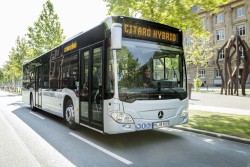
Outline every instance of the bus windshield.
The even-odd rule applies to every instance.
[[[123,38],[122,45],[122,49],[117,53],[118,75],[118,84],[119,96],[120,100],[128,102],[132,102],[136,100],[141,100],[172,99],[177,98],[182,99],[186,98],[186,91],[185,66],[183,52],[182,48],[180,47],[173,46],[160,43],[141,40],[125,38]]]

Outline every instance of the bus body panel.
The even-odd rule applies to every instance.
[[[66,88],[64,89],[55,91],[53,90],[46,89],[42,89],[42,103],[41,107],[35,106],[38,108],[49,113],[56,115],[63,118],[64,116],[64,105],[66,96],[72,100],[74,106],[75,116],[75,122],[79,124],[79,100],[74,91]],[[32,95],[33,99],[34,102],[35,100],[35,95],[34,97],[35,91],[32,89],[28,90],[24,90],[23,88],[22,95],[22,101],[27,104],[30,104],[30,95]]]
[[[56,115],[63,118],[64,116],[64,106],[66,102],[65,99],[66,97],[71,98],[74,106],[75,115],[75,119],[76,123],[79,123],[79,102],[78,98],[74,92],[71,90],[66,88],[64,89],[55,91],[51,90],[45,89],[42,90],[42,99],[43,99],[42,103],[42,107],[41,109],[45,111]]]
[[[60,91],[62,90],[56,91],[45,89],[43,89],[42,92],[42,109],[58,116],[63,117],[63,99],[65,95]]]

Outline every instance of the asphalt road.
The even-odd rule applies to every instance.
[[[133,166],[140,167],[150,167],[154,166],[159,167],[244,167],[250,167],[250,145],[225,140],[179,130],[168,128],[158,130],[116,135],[104,135],[86,128],[82,127],[75,131],[68,129],[62,119],[42,111],[33,112],[25,105],[21,101],[21,96],[12,95],[4,92],[0,92],[0,162],[0,166],[56,166],[60,166],[107,167]]]

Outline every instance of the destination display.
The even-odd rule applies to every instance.
[[[76,48],[77,48],[77,42],[72,42],[71,44],[66,46],[65,48],[64,46],[64,53],[68,52]]]
[[[162,40],[176,43],[178,38],[177,39],[178,34],[173,33],[166,31],[164,31],[156,29],[144,27],[130,24],[124,24],[123,27],[123,31],[124,35],[127,35],[135,37],[144,38],[151,38],[155,40]]]
[[[142,20],[132,19],[123,18],[118,21],[122,24],[122,28],[123,36],[125,37],[141,39],[149,40],[151,41],[167,43],[175,45],[183,45],[181,44],[182,32],[179,30],[165,25],[147,21]]]

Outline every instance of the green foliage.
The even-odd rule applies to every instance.
[[[55,13],[53,4],[49,0],[43,5],[43,9],[40,15],[38,20],[34,23],[33,27],[29,27],[28,30],[27,36],[29,37],[29,43],[31,47],[33,50],[33,57],[36,57],[52,49],[61,43],[65,38],[63,34],[63,30],[59,21],[58,15]]]
[[[197,20],[198,14],[191,11],[192,7],[196,6],[201,8],[206,11],[216,12],[217,7],[221,5],[225,4],[230,0],[205,0],[207,1],[201,0],[125,0],[127,1],[121,0],[104,0],[107,4],[109,10],[108,14],[115,15],[122,15],[141,18],[144,19],[162,23],[165,24],[180,28],[185,32],[190,29],[192,33],[200,35],[203,33],[203,27],[200,19]]]
[[[188,66],[189,67],[193,65],[195,65],[197,69],[196,77],[194,80],[194,87],[196,91],[199,91],[199,88],[202,84],[202,82],[199,77],[199,73],[198,73],[200,68],[205,68],[207,65],[209,61],[214,55],[214,50],[215,46],[212,46],[210,38],[209,34],[208,36],[204,35],[203,38],[200,38],[196,36],[191,36],[192,45],[188,47],[185,47],[186,52],[186,59]]]
[[[0,80],[2,81],[4,78],[3,68],[2,70],[0,67]]]
[[[22,73],[22,67],[23,61],[29,57],[29,47],[26,39],[24,38],[20,38],[19,35],[16,41],[16,46],[11,48],[11,50],[9,54],[9,60],[5,66],[4,69],[6,70],[5,77],[6,78],[11,79],[20,78]]]
[[[194,88],[197,93],[199,90],[199,88],[202,84],[202,82],[200,78],[196,77],[194,80]]]
[[[197,36],[191,36],[192,45],[187,47],[185,47],[186,59],[188,65],[190,65],[192,64],[198,67],[198,68],[202,67],[206,67],[209,61],[214,55],[214,50],[215,46],[212,46],[211,42],[210,41],[211,36],[209,35],[205,35],[201,38]]]

